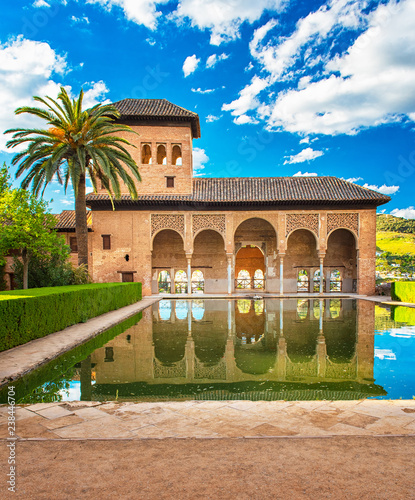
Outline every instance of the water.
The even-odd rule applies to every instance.
[[[126,401],[202,399],[211,400],[235,399],[268,400],[358,399],[362,398],[411,399],[415,394],[415,325],[415,309],[400,307],[391,310],[368,301],[345,299],[272,299],[258,300],[195,299],[191,300],[164,300],[148,308],[139,316],[129,320],[27,376],[15,384],[19,401],[25,403],[72,400],[115,400]]]

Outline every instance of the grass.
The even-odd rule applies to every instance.
[[[389,252],[395,255],[410,254],[415,255],[415,236],[408,234],[399,233],[395,232],[388,232],[378,231],[376,237],[376,243],[378,251]]]

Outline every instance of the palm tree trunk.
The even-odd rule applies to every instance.
[[[85,175],[82,173],[78,186],[78,191],[75,200],[75,220],[78,251],[78,266],[83,265],[88,266],[88,236],[87,217],[86,210]]]
[[[28,270],[29,258],[28,253],[26,248],[24,248],[21,253],[22,257],[23,267],[23,289],[28,289]]]

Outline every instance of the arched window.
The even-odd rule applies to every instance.
[[[341,292],[342,288],[342,283],[341,274],[339,270],[332,270],[330,276],[330,292]]]
[[[237,277],[236,288],[241,289],[247,289],[251,288],[251,282],[250,273],[246,270],[240,270]]]
[[[242,314],[244,314],[249,313],[249,312],[251,308],[251,300],[245,299],[238,299],[237,302],[238,311]]]
[[[141,163],[144,164],[151,164],[152,162],[151,146],[148,144],[144,144],[142,147],[142,158]]]
[[[262,270],[261,269],[257,269],[254,274],[254,288],[257,289],[263,289],[264,287],[264,274]]]
[[[175,293],[187,293],[187,284],[188,286],[187,279],[187,274],[184,270],[180,270],[175,273]]]
[[[174,145],[172,149],[172,165],[182,165],[182,158],[181,147],[178,145]]]
[[[165,145],[161,144],[157,146],[157,164],[162,165],[166,165],[167,161],[166,149]]]
[[[158,278],[158,287],[159,293],[171,293],[171,280],[169,271],[163,270],[164,271],[160,271]]]
[[[302,320],[306,319],[308,312],[308,302],[310,302],[306,299],[298,299],[297,302],[297,315],[300,320]]]
[[[161,320],[165,321],[170,320],[171,316],[171,313],[172,305],[170,300],[161,300],[159,303],[159,315]]]
[[[196,271],[193,271],[191,279],[192,283],[192,293],[197,294],[199,294],[204,292],[204,279],[203,272],[199,270],[194,270]]]
[[[187,318],[188,312],[188,305],[187,301],[183,300],[177,300],[176,302],[175,309],[176,317],[178,320],[182,320]]]
[[[315,271],[313,277],[313,291],[315,292],[319,292],[320,290],[320,271],[319,269]],[[323,291],[325,291],[325,279],[323,275]]]
[[[297,286],[297,291],[300,292],[308,292],[309,290],[309,277],[308,272],[304,269],[298,271]]]
[[[199,321],[203,319],[205,309],[204,302],[203,300],[198,299],[192,301],[192,314],[193,318],[197,321]]]

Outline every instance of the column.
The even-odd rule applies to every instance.
[[[227,254],[227,268],[228,288],[228,294],[229,296],[232,292],[233,287],[232,286],[232,262],[233,254]]]
[[[320,288],[319,292],[321,295],[324,291],[324,273],[323,275],[324,269],[323,264],[324,260],[324,256],[322,255],[320,255]]]
[[[169,291],[173,294],[175,294],[175,272],[173,268],[170,269],[171,287],[171,291]]]
[[[192,275],[191,266],[191,254],[186,254],[187,262],[187,278],[188,282],[187,286],[188,290],[187,289],[188,295],[190,295],[192,294],[192,278],[191,273]]]
[[[283,268],[283,263],[284,255],[282,254],[280,254],[280,291],[280,295],[283,295],[283,275],[284,277]]]

